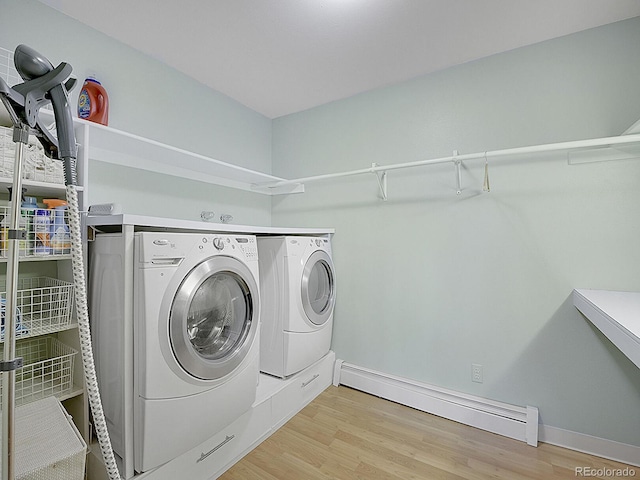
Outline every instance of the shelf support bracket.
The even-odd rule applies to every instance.
[[[377,163],[372,163],[372,171],[376,176],[381,195],[383,201],[388,201],[387,188],[387,172],[385,171],[380,172],[375,170],[374,169],[378,166]]]
[[[452,159],[456,169],[456,194],[459,195],[461,194],[461,162],[458,158],[457,160],[458,153],[457,149],[453,151]]]
[[[257,192],[269,195],[285,195],[297,193],[304,193],[305,189],[303,183],[297,183],[287,184],[279,186],[272,186],[272,183],[278,183],[276,182],[266,182],[268,183],[252,184],[251,189]]]

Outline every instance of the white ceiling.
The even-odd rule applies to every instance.
[[[640,15],[640,1],[634,0],[169,0],[39,0],[118,40],[175,68],[270,118],[275,118],[490,55],[597,26]]]

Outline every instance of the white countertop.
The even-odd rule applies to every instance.
[[[578,310],[584,314],[593,324],[633,362],[640,368],[640,292],[626,292],[582,289],[576,289],[573,294],[574,304]]]
[[[196,221],[128,214],[116,214],[112,215],[87,215],[86,220],[86,225],[101,229],[100,227],[116,227],[126,225],[132,225],[138,230],[161,229],[203,232],[236,233],[281,235],[324,235],[336,233],[334,229],[328,228],[271,227],[215,223],[200,221]]]

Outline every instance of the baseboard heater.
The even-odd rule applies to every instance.
[[[336,360],[333,382],[336,386],[340,384],[404,405],[467,425],[525,442],[533,447],[538,445],[538,408],[529,406],[521,407],[494,401],[417,382],[408,379],[386,374]]]

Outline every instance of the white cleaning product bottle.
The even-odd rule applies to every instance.
[[[45,209],[37,209],[34,221],[34,230],[35,244],[34,255],[47,255],[51,254],[51,247],[50,243],[51,235],[51,210]]]
[[[52,211],[53,218],[51,227],[50,242],[51,253],[55,255],[70,254],[71,244],[70,231],[65,218],[65,214],[67,206],[67,202],[59,199],[44,199],[43,201]]]

